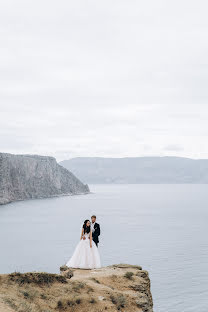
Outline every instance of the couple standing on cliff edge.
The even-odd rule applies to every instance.
[[[96,217],[94,214],[91,218],[92,223],[88,220],[85,220],[83,225],[82,228],[81,234],[80,241],[76,247],[74,252],[72,256],[66,264],[66,266],[71,268],[90,269],[100,268],[101,266],[100,256],[99,254],[98,247],[100,232],[100,226],[96,221]]]

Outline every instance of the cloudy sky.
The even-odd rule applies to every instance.
[[[93,1],[81,0],[35,0],[1,0],[0,5],[0,152],[29,153],[55,156],[59,160],[80,156],[101,156],[112,157],[158,155],[172,155],[199,158],[208,158],[208,22],[207,15],[208,5],[206,0],[144,0],[97,0]]]

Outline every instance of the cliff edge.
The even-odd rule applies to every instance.
[[[29,273],[20,273],[4,274],[0,275],[0,312],[11,312],[18,311],[25,312],[29,311],[38,312],[68,311],[75,312],[94,312],[109,311],[114,312],[118,311],[129,312],[153,312],[153,305],[148,272],[137,266],[120,264],[93,270],[72,270],[65,267],[61,267],[61,274],[54,274],[37,272]]]
[[[44,198],[62,195],[69,195],[89,193],[89,187],[85,185],[70,172],[65,168],[64,168],[56,162],[55,158],[51,157],[34,155],[17,155],[2,153],[0,153],[0,204],[5,204],[14,201],[38,198]]]

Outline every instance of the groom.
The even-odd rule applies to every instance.
[[[99,238],[98,238],[100,235],[100,226],[97,222],[96,224],[96,217],[97,216],[93,215],[91,217],[92,224],[91,222],[92,234],[92,238],[98,248]]]

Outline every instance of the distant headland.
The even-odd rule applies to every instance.
[[[45,198],[56,196],[67,195],[84,194],[89,193],[89,186],[84,184],[69,171],[57,163],[54,157],[34,155],[16,155],[4,153],[0,153],[0,204],[4,204],[15,201],[28,199]]]
[[[196,184],[208,184],[208,159],[194,159],[179,157],[165,156],[167,157],[136,157],[114,158],[90,157],[79,157],[66,160],[60,162],[61,165],[70,170],[85,183],[94,184],[104,183],[127,184]]]

